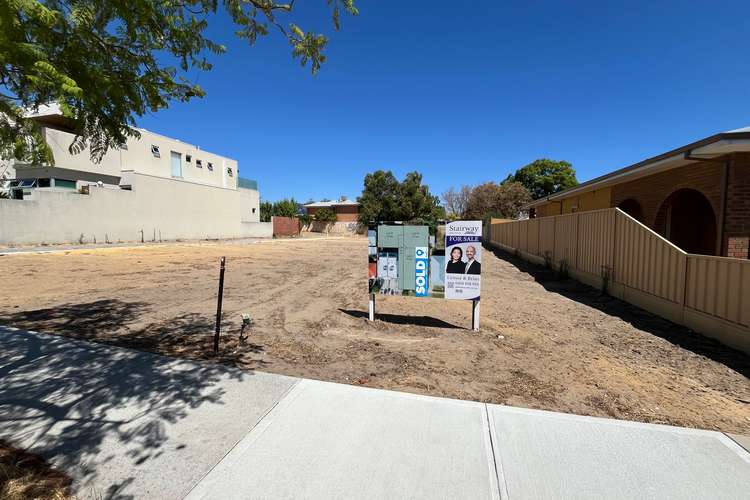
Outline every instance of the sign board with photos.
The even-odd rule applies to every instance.
[[[368,229],[368,270],[370,294],[444,298],[450,299],[479,300],[481,284],[481,243],[482,221],[459,221],[438,226],[432,235],[427,225],[410,225],[398,223],[381,223],[370,225]]]

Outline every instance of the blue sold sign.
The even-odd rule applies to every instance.
[[[428,249],[427,247],[415,247],[415,295],[419,297],[422,296],[428,296],[428,290],[429,286],[428,279],[428,264],[429,260]]]

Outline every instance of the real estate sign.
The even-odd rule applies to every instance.
[[[481,252],[481,221],[461,221],[439,226],[431,231],[430,227],[397,223],[380,223],[371,225],[368,230],[368,264],[369,290],[371,294],[478,300],[480,294]],[[448,247],[457,249],[449,258]],[[451,289],[448,293],[448,282]]]
[[[481,251],[482,221],[455,221],[447,224],[445,234],[445,297],[449,299],[464,299],[479,300],[481,287]]]

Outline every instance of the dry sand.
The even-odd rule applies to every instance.
[[[5,278],[0,306],[0,323],[178,356],[210,359],[220,255],[227,257],[221,361],[250,369],[389,389],[582,414],[670,424],[750,434],[750,358],[680,327],[539,267],[530,266],[505,254],[484,253],[481,333],[469,331],[471,306],[467,302],[407,297],[377,297],[377,322],[367,322],[366,240],[362,238],[276,240],[259,243],[182,244],[129,248],[86,249],[46,254],[21,254],[0,257],[0,270]],[[237,339],[242,311],[251,314],[255,324],[247,344],[240,346]]]

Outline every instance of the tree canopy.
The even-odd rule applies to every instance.
[[[431,194],[428,186],[422,183],[422,175],[416,171],[407,173],[403,181],[399,182],[391,171],[378,170],[365,176],[363,193],[358,199],[360,206],[359,221],[364,224],[374,221],[394,221],[417,222],[433,225],[437,220],[445,217],[445,211],[440,205],[438,197]]]
[[[270,222],[272,216],[287,217],[294,217],[300,215],[299,203],[293,198],[279,200],[275,202],[264,201],[260,203],[260,222]]]
[[[566,161],[559,161],[543,158],[545,159],[538,159],[531,163],[519,169],[513,174],[508,176],[504,182],[519,182],[528,189],[534,199],[543,198],[578,184],[575,171],[570,163]]]
[[[532,200],[528,190],[520,182],[508,181],[500,184],[488,182],[476,186],[472,189],[467,201],[464,216],[468,218],[482,219],[493,216],[514,219],[519,217],[522,207]]]
[[[458,190],[453,187],[451,187],[441,195],[442,201],[448,217],[455,219],[463,217],[466,212],[469,199],[473,189],[471,186],[463,185]]]
[[[235,34],[252,45],[260,38],[275,30],[290,43],[292,56],[315,73],[325,61],[324,53],[328,40],[324,34],[304,30],[292,20],[294,0],[284,4],[273,0],[198,0],[166,1],[145,0],[0,0],[0,157],[51,163],[53,159],[36,122],[26,115],[42,105],[57,104],[72,124],[76,138],[70,146],[71,153],[82,152],[88,145],[93,161],[99,161],[109,148],[122,148],[129,137],[137,136],[136,117],[167,107],[171,101],[185,101],[205,95],[203,89],[189,80],[188,73],[196,70],[210,71],[212,65],[207,56],[225,53],[226,47],[204,36],[210,17],[223,8],[236,26]],[[325,0],[331,10],[334,28],[339,30],[341,13],[358,14],[353,0]]]

